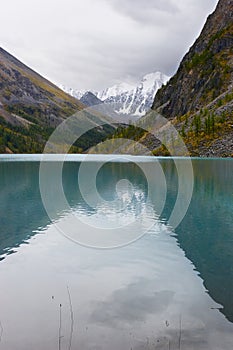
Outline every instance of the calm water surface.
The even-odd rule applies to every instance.
[[[126,179],[131,183],[120,188],[120,194],[125,208],[120,218],[121,224],[130,219],[137,220],[143,213],[142,228],[145,219],[151,223],[150,228],[145,235],[131,244],[117,249],[104,250],[89,248],[75,243],[68,239],[57,230],[56,222],[61,222],[69,227],[70,212],[65,212],[60,208],[54,211],[54,221],[50,220],[42,204],[39,185],[39,163],[32,155],[18,159],[2,158],[0,162],[0,349],[7,350],[101,349],[105,350],[158,349],[233,350],[233,181],[233,160],[193,160],[195,180],[193,196],[185,218],[175,230],[167,224],[176,200],[178,191],[178,182],[176,169],[171,159],[161,159],[160,164],[166,176],[167,192],[165,205],[161,215],[157,215],[159,189],[155,174],[151,173],[151,161],[144,164],[151,174],[149,181],[154,191],[148,202],[148,182],[139,166],[132,163],[116,161],[106,164],[99,170],[96,183],[98,191],[107,204],[93,208],[84,200],[78,185],[79,158],[65,163],[63,174],[63,187],[71,212],[83,219],[93,219],[95,223],[106,225],[107,220],[116,217],[119,213],[110,202],[117,197],[116,185],[120,179]],[[51,188],[51,201],[56,209],[56,189]],[[96,235],[94,224],[87,234]],[[93,168],[99,166],[94,157],[91,162]],[[51,171],[58,163],[50,162]],[[122,232],[130,235],[126,227]],[[82,230],[81,224],[76,230]]]

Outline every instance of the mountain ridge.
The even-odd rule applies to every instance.
[[[162,87],[157,93],[153,102],[152,109],[157,111],[172,122],[181,133],[189,149],[191,155],[200,156],[231,156],[233,153],[232,143],[228,141],[233,137],[232,131],[233,95],[233,22],[232,18],[233,8],[233,1],[224,0],[220,0],[214,12],[208,17],[206,22],[200,35],[184,57],[181,62],[176,74],[170,79],[167,85]]]
[[[54,84],[27,66],[2,48],[0,50],[0,153],[42,153],[45,145],[55,128],[65,120],[76,113],[84,110],[86,106],[78,100],[61,90]],[[102,122],[101,115],[93,115],[87,111],[84,116],[84,112],[78,113],[77,120],[80,124],[80,129],[87,124],[93,126],[93,130],[86,134],[71,147],[71,151],[75,153],[84,151],[89,147],[105,138],[114,128],[110,126],[95,129],[98,121]]]

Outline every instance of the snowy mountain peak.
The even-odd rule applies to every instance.
[[[114,107],[117,113],[122,114],[129,115],[133,117],[140,117],[144,115],[152,106],[155,95],[159,88],[169,80],[169,77],[160,72],[153,72],[145,75],[138,83],[134,84],[123,82],[114,85],[99,92],[91,91],[97,98],[105,103],[114,104]],[[68,89],[61,86],[62,89],[74,97],[81,99],[85,95],[86,91],[77,91],[72,89]]]
[[[130,91],[134,90],[135,86],[127,83],[122,82],[114,85],[111,87],[95,93],[97,97],[103,101],[110,97],[115,97],[123,93],[127,93]]]
[[[60,85],[59,88],[73,97],[74,97],[80,100],[86,92],[85,90],[76,90],[72,88],[67,87],[63,85]]]
[[[169,78],[167,76],[160,72],[153,72],[155,73],[150,73],[145,75],[142,79],[144,82],[144,80],[153,82],[154,81],[156,80],[163,81],[165,77]]]
[[[145,75],[136,85],[124,83],[117,84],[103,91],[97,93],[97,96],[106,103],[112,103],[116,104],[116,110],[118,113],[135,116],[135,117],[142,116],[151,108],[155,95],[159,88],[169,80],[169,77],[160,72],[156,72]]]

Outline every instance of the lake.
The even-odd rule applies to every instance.
[[[63,165],[60,158],[52,157],[41,162],[41,156],[1,156],[0,161],[0,350],[100,349],[105,350],[158,349],[233,350],[233,159],[192,159],[193,178],[188,170],[190,163],[187,159],[152,158],[141,157],[67,156]]]

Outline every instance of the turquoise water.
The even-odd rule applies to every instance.
[[[233,160],[208,159],[193,159],[194,189],[189,207],[181,223],[175,228],[168,223],[180,190],[177,170],[172,159],[160,159],[153,171],[154,160],[150,158],[137,158],[138,164],[117,158],[104,164],[96,174],[96,187],[103,201],[93,200],[92,176],[103,158],[92,156],[84,170],[84,190],[80,186],[78,176],[83,158],[73,156],[65,162],[62,177],[62,184],[69,208],[61,206],[56,181],[49,178],[57,171],[60,163],[49,161],[47,195],[51,204],[49,215],[44,208],[39,187],[40,158],[32,156],[2,157],[0,166],[0,350],[59,349],[137,349],[211,349],[233,349],[233,216]],[[119,247],[112,249],[103,249],[110,234],[110,224],[117,226],[113,247],[119,237]],[[166,179],[166,196],[163,198],[162,184],[158,170],[162,168]],[[98,249],[87,247],[93,244],[93,236]],[[100,237],[100,228],[104,228],[104,235]],[[164,198],[164,206],[159,205]],[[148,172],[146,177],[143,169]]]

